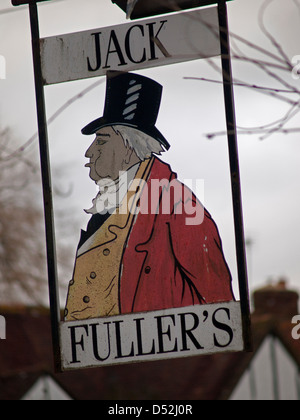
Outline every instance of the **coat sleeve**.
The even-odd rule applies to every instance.
[[[216,225],[209,214],[188,188],[181,184],[184,198],[181,202],[177,202],[174,206],[169,225],[171,246],[177,263],[185,277],[191,284],[198,296],[200,295],[202,303],[215,303],[235,300],[232,290],[232,278],[224,256],[221,239]]]

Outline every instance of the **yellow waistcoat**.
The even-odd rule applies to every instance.
[[[119,291],[119,287],[121,275],[123,254],[128,240],[132,225],[134,221],[138,201],[142,192],[141,180],[146,181],[149,175],[154,159],[148,159],[141,164],[137,173],[133,184],[122,202],[121,206],[109,217],[92,238],[85,253],[77,257],[72,281],[70,281],[65,314],[65,321],[80,320],[117,315],[120,313]]]

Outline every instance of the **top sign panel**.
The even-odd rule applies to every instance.
[[[217,7],[163,16],[116,26],[47,38],[41,40],[42,69],[45,86],[53,84],[105,75],[109,71],[113,70],[125,72],[177,63],[192,60],[216,56],[220,54],[220,49]]]

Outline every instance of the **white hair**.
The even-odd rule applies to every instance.
[[[124,141],[125,146],[127,146],[134,150],[139,159],[143,161],[146,159],[151,158],[152,154],[160,155],[165,151],[159,141],[139,130],[130,126],[118,125],[111,126],[116,133],[116,134],[120,134]]]

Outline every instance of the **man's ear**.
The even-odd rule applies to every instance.
[[[127,150],[124,160],[125,165],[129,165],[133,157],[134,151],[134,150],[129,147],[127,147]]]

